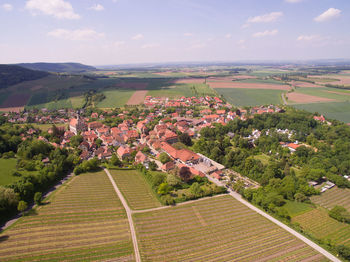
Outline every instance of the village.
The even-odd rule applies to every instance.
[[[78,147],[81,151],[80,156],[81,160],[88,160],[96,157],[100,160],[110,159],[115,153],[121,161],[130,160],[136,164],[141,164],[148,168],[150,163],[154,161],[159,171],[168,172],[177,167],[180,177],[185,180],[198,176],[209,175],[216,179],[229,181],[229,172],[220,164],[204,156],[185,148],[180,148],[176,145],[179,140],[179,134],[187,134],[189,138],[194,139],[200,136],[199,131],[205,127],[210,127],[217,123],[223,125],[236,118],[245,120],[255,114],[280,112],[283,110],[276,106],[254,107],[250,111],[243,109],[231,110],[232,106],[225,103],[218,97],[193,97],[189,98],[183,97],[177,99],[159,98],[147,96],[144,103],[145,111],[141,112],[138,117],[134,116],[129,117],[129,112],[127,108],[118,114],[114,115],[107,111],[100,113],[92,112],[90,116],[84,116],[84,110],[75,111],[62,109],[55,112],[46,109],[42,109],[33,116],[33,112],[15,113],[8,113],[4,114],[11,123],[26,123],[31,122],[39,124],[52,124],[61,125],[56,128],[63,134],[59,142],[51,142],[39,134],[38,139],[49,143],[56,147],[71,147],[70,142],[71,138],[78,135],[82,138]],[[121,119],[121,123],[113,127],[102,123],[107,117]],[[166,153],[171,160],[165,163],[159,161],[160,153]],[[31,128],[27,133],[22,135],[24,139],[40,132]],[[255,187],[256,183],[246,178],[246,185]],[[49,134],[53,132],[52,127],[48,130]],[[154,124],[150,130],[150,122]],[[145,114],[147,109],[149,113]]]

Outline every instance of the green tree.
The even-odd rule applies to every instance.
[[[34,201],[36,205],[41,205],[42,201],[42,193],[40,192],[36,192],[34,196]]]
[[[171,161],[171,159],[167,153],[163,152],[159,155],[159,156],[158,158],[161,163],[164,164],[170,161]]]
[[[19,201],[17,208],[18,211],[22,213],[23,216],[24,212],[28,207],[27,202],[23,201]]]
[[[121,165],[121,161],[120,160],[116,154],[113,154],[110,160],[110,163],[115,166],[119,166]]]
[[[166,183],[161,183],[158,188],[157,194],[158,193],[160,195],[165,195],[169,193],[171,189],[171,187]]]
[[[194,183],[190,186],[190,191],[197,197],[199,197],[201,195],[202,191],[201,187],[200,187],[199,183],[196,182]]]
[[[192,146],[193,143],[192,142],[191,137],[187,134],[189,133],[183,133],[178,136],[180,142],[188,146]]]

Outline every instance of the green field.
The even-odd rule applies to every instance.
[[[248,83],[261,84],[270,84],[282,85],[286,84],[282,81],[278,81],[273,79],[262,79],[256,78],[258,79],[247,79],[235,81],[236,82]]]
[[[254,106],[272,104],[281,104],[282,102],[281,96],[284,91],[282,90],[250,89],[228,88],[219,88],[214,90],[218,92],[218,93],[224,96],[227,101],[236,106]]]
[[[147,95],[155,97],[163,97],[176,98],[184,96],[186,97],[190,97],[195,96],[197,97],[209,95],[210,96],[216,95],[216,92],[207,85],[205,84],[173,84],[171,85],[166,85],[162,87],[159,89],[155,89],[148,91]]]
[[[145,213],[134,214],[134,219],[137,232],[142,261],[300,261],[304,259],[311,261],[327,261],[322,255],[292,235],[256,213],[228,195],[197,201],[193,203]]]
[[[350,213],[350,189],[341,189],[337,187],[335,187],[331,189],[324,192],[319,195],[311,197],[311,201],[325,208],[330,209],[337,205],[345,207]]]
[[[107,176],[104,172],[83,174],[75,177],[57,191],[46,201],[47,203],[19,220],[15,225],[0,234],[0,261],[85,261],[108,260],[134,261],[133,248],[126,213]]]
[[[319,103],[301,104],[293,105],[293,107],[311,112],[317,112],[324,115],[328,118],[332,119],[336,119],[340,121],[342,121],[346,123],[350,123],[350,102],[331,102],[327,103]]]
[[[312,210],[313,208],[311,204],[299,202],[293,201],[287,201],[287,203],[282,207],[286,209],[291,217],[292,218],[296,216],[300,215],[304,213]]]
[[[155,208],[161,206],[161,204],[158,200],[153,193],[151,188],[145,179],[140,173],[139,171],[135,170],[110,170],[111,173],[118,187],[126,199],[130,208],[135,210]]]
[[[16,170],[16,167],[17,159],[13,158],[7,159],[0,158],[0,165],[1,169],[0,176],[0,185],[5,185],[10,184],[20,179],[20,177],[12,176],[12,171]]]
[[[333,218],[329,217],[328,213],[325,209],[321,208],[317,208],[299,215],[292,218],[292,222],[299,224],[301,228],[309,234],[318,239],[328,240],[336,245],[340,245],[342,244],[350,247],[350,225],[348,224],[339,222]]]
[[[97,107],[104,108],[111,108],[120,107],[124,106],[135,91],[133,90],[116,89],[114,90],[105,91],[103,92],[106,97],[106,98],[96,105]]]

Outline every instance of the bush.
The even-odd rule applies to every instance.
[[[340,245],[336,247],[336,251],[344,258],[348,260],[350,260],[350,248],[346,246],[342,245]]]
[[[42,201],[41,203],[42,197],[42,193],[40,192],[36,192],[34,196],[34,201],[36,205],[41,205]]]
[[[350,214],[344,207],[340,206],[334,206],[329,212],[329,216],[341,222],[350,223]]]

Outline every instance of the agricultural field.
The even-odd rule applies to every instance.
[[[45,201],[46,203],[21,219],[11,227],[0,234],[0,261],[78,261],[107,260],[111,259],[123,261],[134,261],[133,248],[126,213],[109,180],[104,172],[82,174],[75,177],[63,186]]]
[[[102,108],[110,108],[121,107],[125,105],[129,100],[133,94],[134,94],[135,90],[113,89],[115,90],[111,90],[105,91],[103,92],[106,98],[96,105],[97,107]]]
[[[317,103],[301,104],[293,105],[293,107],[311,112],[317,112],[324,115],[326,117],[332,119],[336,119],[340,121],[342,121],[346,123],[350,123],[350,102],[331,102],[327,103]]]
[[[350,92],[349,90],[345,90],[333,88],[308,88],[303,87],[299,88],[296,88],[296,92],[308,95],[315,96],[322,98],[331,99],[339,101],[350,101]]]
[[[345,245],[350,247],[350,225],[348,224],[339,222],[333,218],[329,217],[327,210],[320,207],[311,210],[300,215],[293,217],[292,220],[293,223],[298,223],[301,228],[306,232],[314,237],[318,239],[326,240],[330,241],[336,245]]]
[[[322,97],[296,92],[292,92],[287,94],[288,103],[290,104],[295,103],[311,103],[328,102],[333,102],[337,100]]]
[[[142,261],[226,261],[230,260],[255,261],[327,261],[322,255],[298,239],[248,208],[228,195],[211,198],[156,211],[134,214],[134,219],[137,232]]]
[[[221,95],[223,95],[226,100],[236,106],[254,106],[272,104],[282,104],[281,94],[285,92],[281,90],[271,90],[251,89],[247,89],[225,88],[214,89]]]
[[[332,209],[336,205],[345,207],[350,213],[350,189],[343,189],[336,187],[335,187],[322,193],[320,194],[322,195],[313,196],[311,199],[312,202],[317,204],[323,207],[328,209]]]
[[[16,170],[16,167],[17,159],[13,158],[7,159],[0,158],[0,165],[1,169],[0,176],[0,185],[6,185],[15,182],[20,179],[20,177],[12,176],[12,171]]]
[[[139,171],[135,170],[115,170],[111,169],[110,172],[118,187],[121,191],[129,205],[131,209],[137,210],[144,209],[148,209],[162,206],[161,204],[153,193],[151,188],[145,179],[140,173]]]

